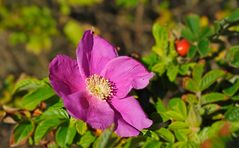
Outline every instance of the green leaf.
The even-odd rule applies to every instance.
[[[24,144],[31,135],[33,132],[34,127],[33,123],[29,122],[23,122],[21,123],[20,123],[15,127],[12,135],[11,136],[10,145],[12,146],[16,146],[20,144]]]
[[[204,111],[205,110],[206,115],[212,114],[213,113],[221,109],[221,108],[222,107],[217,104],[208,104],[204,106],[203,107]]]
[[[195,81],[194,81],[190,78],[184,78],[183,81],[183,88],[192,92],[196,93],[200,90],[199,87],[198,83]]]
[[[201,99],[201,104],[205,104],[212,103],[220,101],[224,101],[228,99],[229,98],[225,95],[221,93],[213,92],[214,93],[209,93],[202,96]]]
[[[92,135],[90,131],[88,131],[81,137],[80,141],[76,144],[79,144],[81,147],[86,148],[90,147],[91,144],[95,141],[95,137]]]
[[[165,72],[166,68],[165,63],[161,62],[159,63],[158,63],[152,67],[152,71],[158,73],[160,75],[161,75]]]
[[[239,107],[234,107],[230,109],[225,113],[225,119],[226,119],[230,121],[239,121]]]
[[[174,135],[167,129],[165,128],[160,128],[160,129],[156,131],[159,135],[160,137],[167,141],[171,143],[174,143],[175,139]]]
[[[190,29],[192,33],[196,35],[199,34],[200,30],[200,20],[199,16],[195,15],[190,15],[186,17],[186,24]]]
[[[190,45],[189,53],[188,51],[187,57],[192,58],[196,55],[197,49],[197,47],[193,45],[191,47]]]
[[[179,70],[179,66],[178,65],[170,64],[167,69],[167,75],[168,77],[171,82],[175,80]]]
[[[216,83],[216,80],[224,75],[225,73],[224,71],[217,69],[213,70],[212,70],[206,74],[204,76],[202,79],[202,80],[200,84],[200,91],[202,91],[206,89],[211,86],[215,81]]]
[[[228,51],[226,55],[226,59],[231,65],[235,67],[239,67],[239,46],[233,46],[235,47],[231,47]]]
[[[161,142],[157,140],[152,138],[148,138],[147,140],[142,147],[143,148],[160,148],[162,146],[162,142]]]
[[[165,113],[167,110],[164,105],[160,98],[158,98],[158,100],[155,106],[156,106],[156,109],[158,113],[159,113],[163,120],[163,121],[167,121],[169,119],[167,115]]]
[[[69,124],[66,136],[65,141],[66,144],[68,145],[72,144],[75,136],[77,132],[75,126],[76,120],[73,118],[71,118]]]
[[[204,63],[198,63],[200,64],[196,64],[193,68],[192,76],[194,81],[197,81],[195,82],[200,83],[204,70]]]
[[[77,132],[81,135],[84,135],[86,133],[87,129],[87,125],[84,121],[80,120],[77,120],[76,123],[76,128]]]
[[[40,104],[42,101],[46,100],[55,95],[55,94],[51,87],[47,86],[43,87],[37,89],[23,97],[22,103],[22,107],[28,110],[32,110],[36,108],[36,106]]]
[[[59,119],[69,119],[68,113],[67,113],[65,109],[61,108],[54,108],[50,107],[49,109],[44,112],[42,112],[44,113],[40,116],[41,120],[46,119],[58,118]]]
[[[66,147],[66,145],[65,141],[68,129],[68,127],[66,126],[60,126],[57,131],[56,134],[56,136],[55,136],[57,144],[61,147]]]
[[[159,56],[164,57],[166,54],[167,56],[168,40],[168,30],[164,27],[163,27],[157,23],[156,22],[153,26],[152,30],[154,38],[155,38],[156,45],[156,49],[155,47],[154,50]]]
[[[169,129],[171,130],[175,130],[180,129],[188,128],[188,123],[180,121],[176,121],[174,122],[169,125]]]
[[[198,44],[199,53],[201,57],[204,57],[208,55],[206,54],[208,54],[210,50],[209,45],[209,41],[205,39],[203,40],[201,40]]]
[[[152,69],[152,66],[156,64],[157,64],[158,60],[158,55],[156,53],[152,52],[151,53],[143,57],[142,58],[142,62],[147,65],[149,69]]]
[[[58,119],[54,118],[50,119],[48,119],[43,121],[39,123],[35,131],[34,138],[35,143],[38,144],[40,141],[48,132],[49,131],[53,128],[55,128],[62,122]]]
[[[174,131],[176,139],[179,141],[187,141],[188,139],[188,134],[191,132],[190,129],[175,129]]]
[[[228,88],[223,90],[223,93],[229,96],[232,96],[238,91],[239,87],[239,79],[234,83],[236,84],[232,84],[234,85]]]
[[[25,79],[21,79],[17,81],[13,90],[12,93],[13,94],[20,91],[34,89],[44,86],[45,86],[45,83],[37,79],[33,78],[23,78]]]
[[[58,145],[62,147],[66,147],[72,144],[75,136],[76,134],[75,122],[74,123],[70,122],[73,120],[70,121],[68,126],[66,125],[60,126],[57,131],[56,134],[56,141]]]
[[[190,124],[189,125],[190,127],[194,127],[195,128],[200,127],[202,121],[202,117],[200,115],[198,108],[194,105],[190,104],[189,107],[188,115],[187,118],[186,122]]]
[[[97,138],[93,145],[93,148],[103,148],[107,147],[108,143],[109,145],[110,136],[112,135],[113,131],[113,125],[111,128],[105,129],[101,135]]]
[[[237,96],[233,96],[232,99],[234,101],[239,101],[239,95],[235,95]]]
[[[226,20],[229,22],[234,22],[239,21],[239,9],[237,9],[231,13],[227,18],[226,16]]]
[[[168,104],[169,108],[174,111],[182,115],[182,116],[184,120],[187,116],[187,109],[185,103],[179,98],[174,98],[170,100]]]
[[[168,118],[172,120],[180,121],[184,121],[185,120],[184,116],[180,113],[176,111],[169,110],[163,113],[160,114],[163,115],[164,115]]]
[[[183,28],[181,35],[182,33],[182,37],[183,37],[192,42],[195,41],[195,37],[193,33],[191,32],[190,28],[187,27]]]
[[[185,63],[187,64],[180,65],[179,70],[179,74],[184,75],[186,75],[190,73],[190,70],[189,70],[192,66],[193,68],[194,63]]]

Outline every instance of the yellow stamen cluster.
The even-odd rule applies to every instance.
[[[110,82],[110,81],[106,79],[101,76],[95,74],[93,75],[92,75],[86,79],[86,82],[87,88],[90,94],[95,96],[96,97],[100,99],[105,100],[112,96],[113,94],[113,87]]]

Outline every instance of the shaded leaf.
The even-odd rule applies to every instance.
[[[230,121],[239,121],[239,107],[234,107],[230,109],[225,113],[225,119],[226,119]]]
[[[97,138],[93,145],[94,148],[104,148],[110,143],[108,143],[110,139],[110,137],[113,131],[113,125],[111,128],[105,129],[101,135]]]
[[[239,79],[234,83],[236,84],[232,84],[234,85],[228,88],[223,90],[223,93],[229,96],[232,96],[238,91],[239,87]]]
[[[19,123],[14,129],[10,139],[10,145],[12,146],[16,146],[22,144],[24,144],[31,135],[33,133],[34,127],[33,123],[29,122],[21,122],[23,123]]]
[[[226,59],[231,65],[235,67],[239,67],[239,46],[233,46],[235,47],[231,47],[228,51],[226,55]]]
[[[53,128],[55,128],[62,122],[58,119],[54,118],[50,119],[48,119],[41,122],[40,122],[36,128],[34,135],[34,139],[35,143],[37,143],[38,144],[43,137]]]

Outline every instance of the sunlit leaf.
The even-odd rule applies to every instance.
[[[200,90],[202,91],[208,88],[209,87],[221,77],[225,74],[225,72],[221,70],[217,69],[213,70],[212,70],[203,76],[202,80],[200,84]]]
[[[47,86],[43,87],[37,89],[23,97],[22,103],[22,107],[29,110],[32,110],[43,101],[50,98],[51,97],[55,95],[55,94],[51,87]]]

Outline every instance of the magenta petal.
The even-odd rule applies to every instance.
[[[78,65],[76,60],[74,60],[67,56],[62,55],[58,55],[53,59],[49,65],[49,76],[50,82],[56,92],[59,96],[66,95],[68,95],[77,91],[85,87],[85,83],[82,79],[80,74],[79,71]]]
[[[86,114],[89,108],[89,102],[87,100],[87,96],[85,92],[84,91],[80,91],[66,96],[62,96],[64,104],[65,107],[68,112],[72,117],[86,121],[87,117],[87,114]]]
[[[90,74],[90,65],[91,53],[93,45],[93,33],[89,30],[85,32],[79,44],[78,45],[76,53],[77,57],[77,61],[79,66],[79,70],[81,74],[83,77],[84,78],[88,77]]]
[[[126,122],[122,117],[119,117],[116,122],[116,127],[115,131],[119,136],[124,137],[129,137],[136,136],[141,132],[139,131]]]
[[[126,56],[122,56],[113,59],[107,63],[107,64],[104,68],[101,73],[101,75],[105,77],[111,81],[115,83],[117,91],[116,92],[116,97],[118,98],[122,98],[126,96],[132,88],[139,89],[141,89],[147,86],[149,82],[149,80],[153,77],[153,73],[148,72],[144,66],[140,63],[132,58]]]
[[[107,101],[98,99],[98,98],[91,96],[89,96],[88,99],[89,105],[89,109],[87,113],[87,124],[88,122],[90,126],[94,128],[104,129],[110,126],[114,121],[115,114],[113,109],[110,106]]]
[[[145,128],[147,128],[151,126],[152,125],[152,121],[151,120],[147,118],[146,114],[145,114],[137,100],[133,97],[126,97],[128,98],[119,99],[115,99],[111,100],[111,103],[113,107],[117,110],[125,121],[129,124],[136,129],[140,131],[141,130]]]
[[[100,72],[106,64],[109,61],[117,56],[117,54],[116,50],[112,45],[102,38],[96,35],[94,35],[92,31],[86,31],[84,34],[82,39],[78,46],[77,51],[77,58],[79,66],[80,68],[81,66],[80,72],[86,77],[87,77],[92,74],[99,74]]]
[[[100,129],[104,129],[110,126],[114,121],[115,115],[114,111],[106,101],[98,99],[90,95],[85,91],[80,91],[73,94],[66,96],[61,97],[63,98],[64,105],[66,108],[69,114],[75,118],[80,119],[88,123],[91,127]]]

